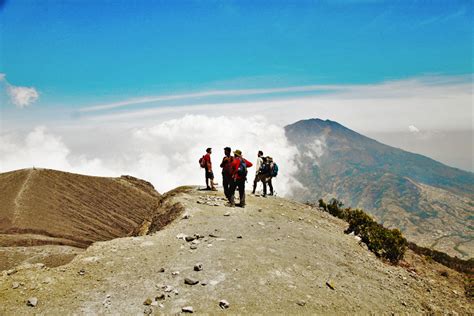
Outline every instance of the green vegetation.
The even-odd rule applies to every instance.
[[[349,226],[345,232],[348,234],[353,233],[361,238],[361,241],[365,243],[371,251],[379,257],[386,259],[393,263],[397,263],[402,259],[407,248],[408,241],[403,237],[399,229],[388,229],[376,222],[367,214],[363,211],[358,209],[353,210],[350,208],[343,208],[343,204],[339,201],[333,198],[328,204],[321,199],[319,201],[319,207],[332,215],[348,222]]]

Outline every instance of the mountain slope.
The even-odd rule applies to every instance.
[[[472,216],[474,209],[474,174],[446,166],[429,158],[385,145],[357,133],[335,122],[313,119],[298,122],[285,128],[288,139],[297,146],[301,154],[299,161],[300,165],[298,177],[306,189],[296,193],[297,199],[314,201],[320,198],[336,197],[344,202],[347,206],[363,208],[387,226],[399,228],[411,239],[422,245],[430,247],[461,257],[468,258],[474,256],[474,220]]]
[[[0,236],[0,246],[30,246],[48,244],[66,245],[84,248],[95,241],[106,240],[127,235],[143,222],[152,212],[160,197],[150,184],[132,177],[110,178],[93,177],[45,169],[25,169],[0,174]]]
[[[233,314],[382,314],[397,313],[412,314],[428,312],[467,314],[472,308],[472,303],[464,297],[462,275],[409,253],[405,268],[384,263],[358,243],[354,236],[344,234],[345,223],[319,210],[296,202],[278,198],[264,198],[249,196],[246,209],[224,207],[223,193],[199,191],[188,187],[171,196],[169,203],[181,203],[185,216],[163,229],[148,236],[123,238],[95,243],[67,265],[50,269],[31,267],[18,268],[16,273],[0,276],[0,292],[2,296],[0,314],[24,313],[55,314],[121,314],[162,313],[166,315],[180,313],[183,306],[192,306],[196,313],[220,314],[219,301],[225,299],[231,304],[227,312]],[[28,297],[38,297],[38,304],[35,308],[26,306]],[[203,236],[196,241],[185,242],[183,236]],[[200,281],[197,285],[185,285],[185,277]],[[194,271],[194,265],[202,263],[202,271]],[[440,276],[440,272],[448,270],[449,277]],[[11,288],[14,281],[21,285],[15,289]],[[152,306],[142,304],[148,297]],[[164,298],[153,302],[164,293]]]

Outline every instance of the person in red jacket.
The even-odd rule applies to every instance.
[[[224,149],[224,153],[225,155],[220,166],[222,169],[223,185],[224,193],[227,199],[230,199],[230,193],[231,185],[233,181],[232,174],[232,167],[233,158],[231,155],[231,148],[229,147],[225,147]]]
[[[245,207],[245,184],[247,177],[247,168],[252,167],[252,163],[242,157],[242,152],[239,150],[234,150],[234,159],[231,165],[231,173],[233,181],[232,180],[230,191],[230,196],[229,200],[230,206],[234,206]],[[238,187],[239,193],[240,203],[236,205],[235,202],[235,192]]]
[[[206,154],[203,156],[205,173],[206,187],[207,190],[211,190],[215,191],[217,190],[215,187],[216,183],[214,183],[214,176],[212,168],[211,156],[212,152],[212,148],[207,148],[206,150]]]

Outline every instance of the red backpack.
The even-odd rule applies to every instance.
[[[205,155],[199,159],[199,164],[201,168],[205,168],[206,166],[206,160],[204,159]]]

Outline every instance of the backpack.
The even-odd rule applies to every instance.
[[[273,177],[277,177],[278,173],[278,165],[275,163],[273,163],[273,166],[271,172],[271,176]]]
[[[259,170],[261,174],[270,174],[270,165],[267,163],[263,163],[260,168],[260,170]]]
[[[199,159],[199,164],[201,168],[206,168],[206,162],[204,158],[204,156]]]
[[[237,172],[238,176],[244,178],[247,176],[247,166],[245,160],[241,158],[240,161],[240,163]]]

